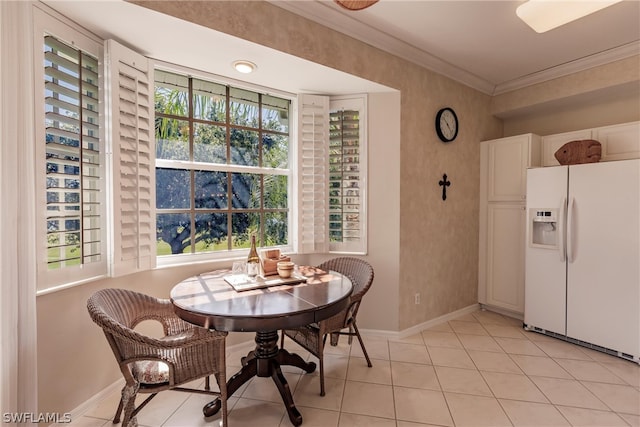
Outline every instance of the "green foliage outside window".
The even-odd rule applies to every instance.
[[[157,255],[230,250],[248,246],[250,233],[256,233],[261,246],[284,245],[288,243],[288,172],[270,173],[261,168],[288,169],[289,149],[288,121],[289,104],[287,100],[162,71],[156,73],[155,108],[156,158],[160,160],[181,161],[170,167],[156,167]],[[256,168],[256,172],[233,172],[215,165],[229,165]]]

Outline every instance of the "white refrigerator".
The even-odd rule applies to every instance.
[[[640,363],[640,159],[540,168],[527,170],[527,211],[524,324],[527,329],[558,336]]]

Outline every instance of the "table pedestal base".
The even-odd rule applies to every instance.
[[[227,395],[231,396],[241,386],[254,376],[263,377],[271,377],[279,391],[293,425],[298,426],[302,423],[302,417],[295,406],[289,386],[281,370],[280,366],[289,365],[298,367],[309,373],[313,372],[317,365],[313,362],[306,363],[299,355],[290,353],[284,349],[279,349],[277,345],[278,337],[277,330],[267,332],[256,332],[256,348],[245,357],[241,359],[242,366],[241,370],[230,378],[227,383]],[[222,408],[218,397],[203,408],[203,412],[206,418],[215,414]]]

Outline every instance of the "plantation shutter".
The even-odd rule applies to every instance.
[[[367,166],[366,139],[366,95],[355,97],[332,98],[330,104],[329,182],[329,244],[331,252],[352,253],[366,254],[366,189]]]
[[[298,139],[299,145],[298,156],[299,202],[298,217],[298,253],[328,252],[328,230],[327,226],[328,210],[328,172],[329,116],[329,97],[303,94],[299,96],[298,109]]]
[[[153,268],[156,262],[155,245],[155,156],[153,146],[154,129],[153,122],[153,69],[147,58],[128,49],[112,40],[107,40],[106,45],[106,57],[107,73],[110,86],[109,96],[111,117],[112,121],[107,139],[112,177],[111,181],[112,219],[112,259],[110,264],[112,276],[119,276]]]
[[[104,152],[101,140],[101,113],[100,68],[99,64],[100,46],[79,36],[71,44],[45,32],[43,50],[37,53],[36,63],[42,60],[44,64],[42,78],[36,84],[37,103],[43,103],[40,94],[44,94],[44,129],[38,131],[38,139],[43,143],[37,146],[37,152],[45,162],[39,173],[44,173],[42,184],[46,197],[46,208],[38,227],[39,232],[46,233],[46,247],[43,262],[39,264],[39,274],[38,285],[40,289],[106,274],[105,198],[102,180],[104,176]]]

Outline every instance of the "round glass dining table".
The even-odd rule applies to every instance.
[[[340,273],[301,266],[296,273],[302,282],[293,284],[278,284],[277,276],[268,287],[237,292],[228,281],[231,270],[217,270],[188,278],[175,285],[171,291],[171,300],[177,315],[184,320],[202,327],[223,331],[255,332],[256,347],[247,356],[242,358],[242,368],[227,381],[228,397],[252,377],[271,377],[279,391],[292,423],[297,426],[302,423],[302,416],[295,406],[289,386],[280,368],[283,364],[296,366],[309,373],[315,371],[315,362],[306,362],[298,355],[278,347],[278,330],[298,327],[323,320],[336,314],[347,307],[353,287],[351,280]],[[211,416],[218,412],[221,406],[218,398],[203,407],[204,416]]]

